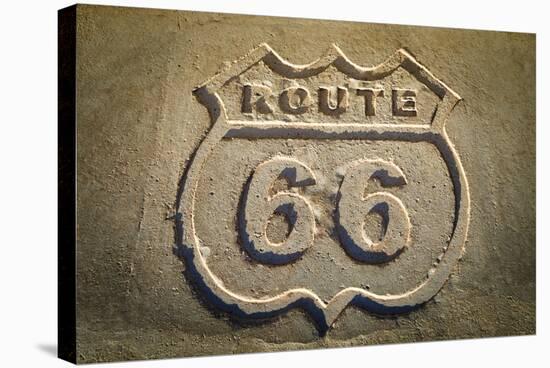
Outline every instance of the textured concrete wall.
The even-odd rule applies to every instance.
[[[86,362],[282,350],[526,334],[535,333],[535,35],[371,24],[91,6],[77,6],[77,359]]]

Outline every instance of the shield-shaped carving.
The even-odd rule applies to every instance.
[[[325,333],[350,303],[375,314],[396,314],[409,311],[433,298],[443,286],[462,254],[467,234],[470,207],[467,181],[458,155],[445,132],[445,122],[460,97],[406,51],[400,49],[380,65],[364,68],[349,60],[336,45],[321,58],[307,65],[295,65],[283,59],[266,44],[262,44],[196,89],[196,97],[209,110],[212,125],[185,171],[178,199],[178,242],[189,272],[202,292],[216,307],[242,318],[267,318],[297,307],[303,308],[312,316],[321,332]]]

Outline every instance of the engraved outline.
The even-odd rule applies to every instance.
[[[188,164],[177,197],[176,231],[177,247],[199,287],[217,307],[238,317],[255,318],[268,318],[298,307],[307,311],[315,321],[321,334],[325,334],[343,310],[351,304],[379,314],[393,314],[407,312],[425,303],[435,296],[444,285],[464,251],[470,218],[470,199],[467,179],[458,155],[445,130],[445,123],[452,110],[462,98],[437,78],[404,49],[400,49],[379,65],[372,67],[363,67],[351,62],[337,46],[333,45],[325,55],[307,65],[292,64],[279,56],[271,47],[263,43],[194,90],[196,98],[208,108],[212,122],[212,127],[195,152]],[[379,295],[360,288],[350,287],[343,289],[326,302],[309,289],[303,288],[292,289],[270,298],[256,299],[237,294],[228,289],[210,270],[200,250],[200,241],[195,233],[194,216],[195,194],[203,166],[214,147],[221,139],[234,137],[324,139],[367,139],[417,142],[426,141],[435,144],[446,164],[453,183],[455,198],[455,211],[453,232],[440,261],[429,270],[426,280],[413,289],[398,295]],[[289,78],[302,78],[320,73],[331,65],[354,79],[373,80],[382,78],[402,67],[433,91],[440,99],[430,125],[394,124],[324,123],[293,123],[273,121],[257,123],[245,121],[229,121],[218,91],[225,83],[260,61],[267,65],[277,73]]]

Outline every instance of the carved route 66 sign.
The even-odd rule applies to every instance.
[[[462,254],[467,234],[470,202],[466,177],[458,156],[445,131],[445,122],[460,97],[404,50],[399,50],[381,64],[373,67],[363,67],[353,63],[335,45],[320,59],[306,65],[295,65],[283,59],[265,43],[195,89],[196,98],[209,110],[212,125],[186,169],[178,202],[178,230],[181,253],[200,290],[216,307],[242,318],[268,318],[297,307],[304,309],[312,316],[322,333],[326,332],[345,308],[351,304],[377,314],[394,314],[406,312],[428,301],[441,289]]]

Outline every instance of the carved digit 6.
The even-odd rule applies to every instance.
[[[396,257],[410,242],[410,233],[411,225],[407,211],[400,199],[388,192],[377,192],[365,195],[365,188],[368,181],[374,178],[378,179],[383,187],[398,187],[406,184],[406,178],[402,171],[393,163],[381,160],[358,160],[348,170],[343,180],[340,188],[338,206],[336,214],[336,220],[340,241],[349,255],[357,260],[367,263],[380,263],[387,262]],[[382,216],[383,237],[379,242],[372,241],[364,230],[364,223],[368,214],[377,213]]]
[[[284,157],[276,157],[259,165],[253,175],[244,196],[243,207],[241,214],[241,234],[244,247],[251,257],[263,263],[276,264],[282,264],[290,262],[300,257],[308,247],[312,246],[315,230],[315,221],[313,211],[307,200],[298,194],[290,191],[290,187],[301,187],[315,184],[315,177],[312,171],[306,165],[295,159]],[[268,238],[266,232],[268,222],[273,213],[282,213],[286,215],[292,229],[284,242],[277,244],[271,242]],[[286,179],[287,189],[275,193],[274,183],[279,179]]]

